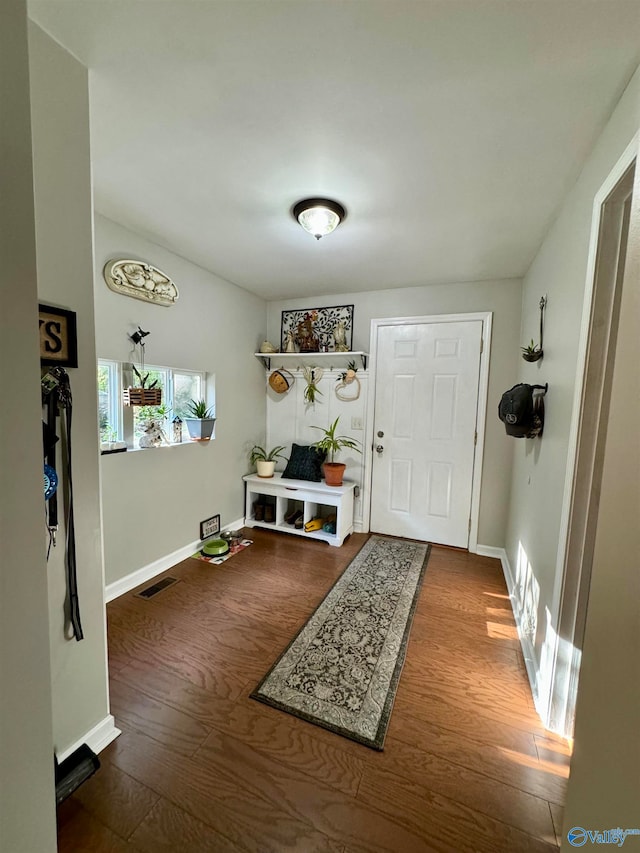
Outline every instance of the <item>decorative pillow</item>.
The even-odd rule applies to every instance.
[[[290,457],[282,476],[283,479],[294,479],[318,482],[322,481],[322,464],[326,456],[325,452],[313,446],[303,446],[293,443]]]

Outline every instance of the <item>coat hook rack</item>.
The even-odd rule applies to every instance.
[[[544,312],[547,302],[547,296],[542,296],[539,303],[540,317],[540,341],[537,346],[532,339],[530,345],[521,348],[523,359],[528,362],[534,362],[540,360],[543,356],[543,322]]]

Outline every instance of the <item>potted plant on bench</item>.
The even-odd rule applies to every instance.
[[[285,446],[276,446],[268,452],[260,446],[254,445],[250,453],[250,460],[251,464],[256,466],[258,476],[262,478],[273,478],[274,472],[277,458],[286,459],[282,454]]]
[[[188,404],[187,409],[189,416],[184,419],[191,439],[197,441],[209,441],[211,437],[216,420],[212,413],[212,409],[208,407],[205,400],[196,401],[192,399]]]
[[[325,461],[323,466],[326,484],[330,486],[342,486],[344,471],[346,467],[345,463],[334,462],[334,458],[336,453],[343,449],[349,449],[361,453],[357,440],[351,438],[347,436],[336,435],[336,431],[339,420],[338,416],[328,429],[315,426],[311,427],[320,430],[324,436],[313,445],[316,447],[325,451],[330,461]]]

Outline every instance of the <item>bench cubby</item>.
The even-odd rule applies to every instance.
[[[335,547],[341,546],[347,536],[353,532],[354,499],[355,483],[345,481],[341,487],[327,486],[324,481],[316,482],[288,479],[283,479],[280,473],[276,473],[273,478],[262,478],[255,474],[249,474],[243,477],[246,487],[245,526],[276,530],[326,542]],[[336,529],[334,534],[321,529],[307,533],[304,528],[298,529],[285,521],[285,517],[294,506],[300,506],[303,512],[303,522],[309,521],[317,516],[325,517],[331,514],[336,514]],[[255,519],[254,504],[275,499],[274,520],[270,522]]]

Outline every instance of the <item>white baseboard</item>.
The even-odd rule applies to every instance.
[[[230,523],[223,526],[222,530],[238,530],[242,529],[245,525],[245,518],[244,516]]]
[[[101,752],[107,746],[122,733],[115,725],[115,721],[113,715],[108,715],[99,723],[90,730],[81,738],[59,754],[57,752],[57,758],[60,763],[68,757],[79,748],[82,744],[86,744],[97,754]]]
[[[157,576],[193,554],[200,546],[200,540],[197,540],[157,560],[106,586],[105,591],[105,602],[107,603]],[[240,529],[244,526],[245,520],[244,516],[228,524],[221,528],[233,530]]]
[[[105,591],[105,599],[107,603],[149,580],[190,556],[197,550],[201,540],[197,540],[153,562],[106,586]]]
[[[500,559],[510,599],[515,620],[533,700],[536,710],[542,721],[544,721],[544,715],[540,706],[538,673],[533,645],[528,635],[522,630],[521,619],[522,606],[517,597],[515,580],[511,566],[505,549],[479,545],[477,553],[483,556],[495,557]]]
[[[502,563],[503,557],[506,558],[506,553],[504,549],[493,546],[488,546],[477,544],[474,554],[475,553],[479,555],[499,559]]]

